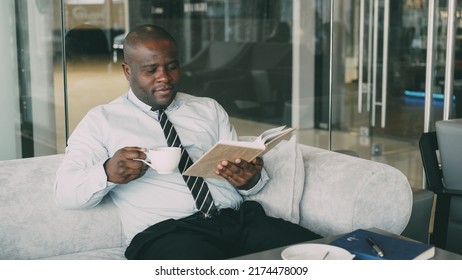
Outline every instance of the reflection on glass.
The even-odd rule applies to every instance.
[[[108,102],[126,91],[127,85],[120,66],[122,59],[123,37],[127,30],[140,24],[153,23],[163,26],[173,34],[179,43],[183,74],[180,90],[198,96],[206,96],[214,98],[227,110],[231,117],[243,120],[267,123],[269,125],[280,125],[283,121],[284,102],[291,99],[292,52],[291,35],[291,1],[277,0],[273,1],[198,1],[194,3],[187,1],[126,1],[127,7],[120,1],[108,1],[100,5],[88,5],[72,1],[65,4],[66,23],[65,27],[69,117],[69,127],[70,133],[86,112],[96,105]],[[128,10],[128,14],[120,13]]]
[[[2,4],[2,29],[7,30],[5,43],[1,47],[11,68],[2,77],[4,86],[11,94],[3,98],[1,127],[5,132],[1,143],[6,143],[0,153],[0,159],[28,157],[63,152],[66,145],[66,129],[71,133],[84,114],[98,104],[107,103],[126,92],[128,84],[121,70],[123,39],[129,29],[139,24],[156,23],[168,29],[178,39],[182,69],[181,90],[194,95],[215,98],[228,112],[240,135],[256,135],[268,128],[284,124],[297,126],[300,143],[326,148],[331,132],[333,150],[353,150],[361,157],[390,164],[402,170],[416,187],[421,185],[422,169],[417,142],[423,130],[424,101],[421,95],[425,87],[427,15],[427,1],[387,1],[390,6],[388,40],[384,35],[386,28],[384,8],[385,1],[364,1],[364,13],[361,20],[355,0],[335,1],[333,26],[334,34],[332,100],[329,100],[329,66],[330,10],[329,1],[312,0],[302,1],[280,0],[261,1],[253,0],[150,0],[63,1],[63,8],[60,0],[36,1],[21,0]],[[437,64],[432,118],[437,121],[442,115],[442,101],[438,97],[444,87],[445,33],[447,26],[447,3],[440,2],[438,13]],[[462,85],[459,68],[461,46],[458,34],[455,52],[454,111],[456,117],[460,115]],[[360,49],[359,38],[360,24],[364,29],[362,65],[358,66]],[[382,103],[382,79],[386,84],[386,110]],[[386,80],[384,74],[384,46],[388,46]],[[386,125],[382,127],[382,110],[385,111]],[[7,20],[12,14],[17,20],[12,24]],[[329,123],[328,109],[332,109],[332,122]],[[358,69],[365,73],[359,82]],[[375,82],[375,100],[371,92]],[[373,107],[376,111],[375,117],[370,116]]]
[[[88,110],[98,105],[107,103],[124,93],[127,89],[127,83],[121,69],[120,49],[114,48],[113,44],[116,37],[125,33],[125,9],[123,1],[66,1],[64,7],[66,18],[64,31],[66,58],[67,100],[69,120],[67,125],[70,134]]]

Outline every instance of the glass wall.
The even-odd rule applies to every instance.
[[[90,108],[110,101],[127,91],[128,84],[121,70],[123,38],[129,29],[139,24],[154,23],[164,26],[177,38],[181,49],[182,75],[181,90],[190,94],[215,98],[228,111],[239,135],[255,135],[267,128],[284,124],[297,128],[298,142],[322,148],[354,153],[363,158],[386,163],[398,168],[407,176],[413,187],[422,187],[422,169],[417,142],[424,129],[424,99],[427,40],[428,1],[351,0],[333,1],[310,0],[36,0],[8,0],[0,3],[2,45],[7,67],[3,67],[1,78],[4,90],[1,95],[0,127],[4,132],[1,137],[0,160],[63,153],[67,137]],[[442,118],[443,101],[440,94],[444,88],[447,17],[447,1],[439,1],[436,24],[437,38],[434,50],[438,56],[435,74],[435,97],[432,104],[432,122]],[[459,116],[459,60],[460,44],[456,40],[453,118]]]
[[[427,76],[429,6],[430,2],[435,2],[435,25],[430,27],[435,30],[434,44],[431,48],[434,58],[432,100],[429,114],[430,130],[434,130],[435,121],[443,119],[444,95],[447,62],[447,50],[455,52],[453,99],[449,118],[461,118],[462,108],[458,110],[460,71],[460,39],[458,35],[461,25],[459,11],[456,20],[456,42],[454,46],[447,45],[448,29],[448,1],[399,1],[377,0],[371,1],[360,0],[356,1],[335,1],[333,12],[333,69],[332,99],[323,102],[319,128],[325,127],[326,112],[331,101],[332,150],[354,150],[362,157],[389,164],[401,170],[408,178],[412,186],[417,188],[422,186],[423,173],[418,142],[425,129],[425,91],[428,83]],[[321,79],[328,85],[329,69],[316,71],[322,73]],[[324,8],[322,21],[329,22],[330,8]],[[325,86],[319,91],[326,93]],[[327,55],[323,55],[320,59],[324,60]],[[324,62],[321,67],[327,67]],[[345,137],[348,133],[352,137]],[[461,1],[457,1],[460,7]]]
[[[61,64],[55,64],[54,61],[62,61],[59,54],[54,48],[54,42],[59,40],[59,31],[57,38],[53,33],[55,16],[59,16],[59,4],[57,10],[51,1],[10,1],[1,2],[1,24],[0,33],[3,40],[0,47],[5,61],[0,77],[2,85],[0,108],[2,116],[0,121],[1,137],[0,159],[11,159],[52,154],[58,152],[57,145],[58,132],[61,128],[57,126],[56,119],[63,119],[61,104],[64,102],[55,103],[56,91],[61,92],[59,99],[62,99],[63,88],[56,85],[53,71],[62,69]]]
[[[64,26],[57,25],[58,31],[63,32],[65,70],[64,77],[66,81],[67,112],[68,116],[67,125],[69,135],[88,110],[100,104],[107,103],[126,92],[128,88],[128,84],[122,72],[121,61],[118,57],[119,49],[112,47],[118,35],[123,36],[125,31],[126,11],[126,5],[124,1],[118,0],[107,1],[103,0],[87,0],[83,1],[73,0],[64,0],[62,11],[64,15]],[[60,138],[59,145],[60,151],[65,145],[65,138]]]

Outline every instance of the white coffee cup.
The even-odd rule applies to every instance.
[[[158,147],[156,148],[147,149],[147,153],[145,150],[144,152],[146,155],[146,160],[141,160],[152,168],[156,170],[160,174],[169,174],[173,172],[178,166],[181,156],[181,148],[177,147]]]

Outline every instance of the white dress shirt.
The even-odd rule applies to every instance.
[[[107,181],[107,177],[103,166],[104,162],[122,147],[133,146],[147,148],[167,146],[166,139],[158,121],[158,113],[151,111],[151,107],[140,101],[130,89],[129,92],[108,104],[101,105],[89,111],[75,129],[68,141],[65,158],[57,173],[55,188],[55,196],[58,204],[69,209],[86,208],[95,207],[108,192],[120,210],[121,219],[128,244],[135,234],[158,222],[171,218],[177,219],[188,216],[197,211],[193,198],[178,169],[172,174],[157,174],[155,170],[149,168],[145,175],[126,184],[117,185]],[[220,140],[236,140],[237,136],[234,127],[230,124],[228,115],[214,99],[193,96],[183,93],[177,93],[176,98],[166,110],[169,119],[175,127],[183,146],[194,161]],[[206,179],[217,207],[238,209],[243,200],[242,196],[256,193],[263,187],[269,178],[263,169],[261,178],[256,186],[247,191],[237,190],[225,180]]]

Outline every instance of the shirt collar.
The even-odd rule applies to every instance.
[[[131,102],[136,106],[142,110],[144,112],[150,112],[151,110],[151,106],[148,105],[140,100],[133,92],[131,88],[130,88],[128,92],[127,99]],[[176,108],[179,107],[179,103],[176,97],[175,98],[172,102],[165,110],[167,112]],[[156,113],[158,112],[156,111],[155,111]]]

